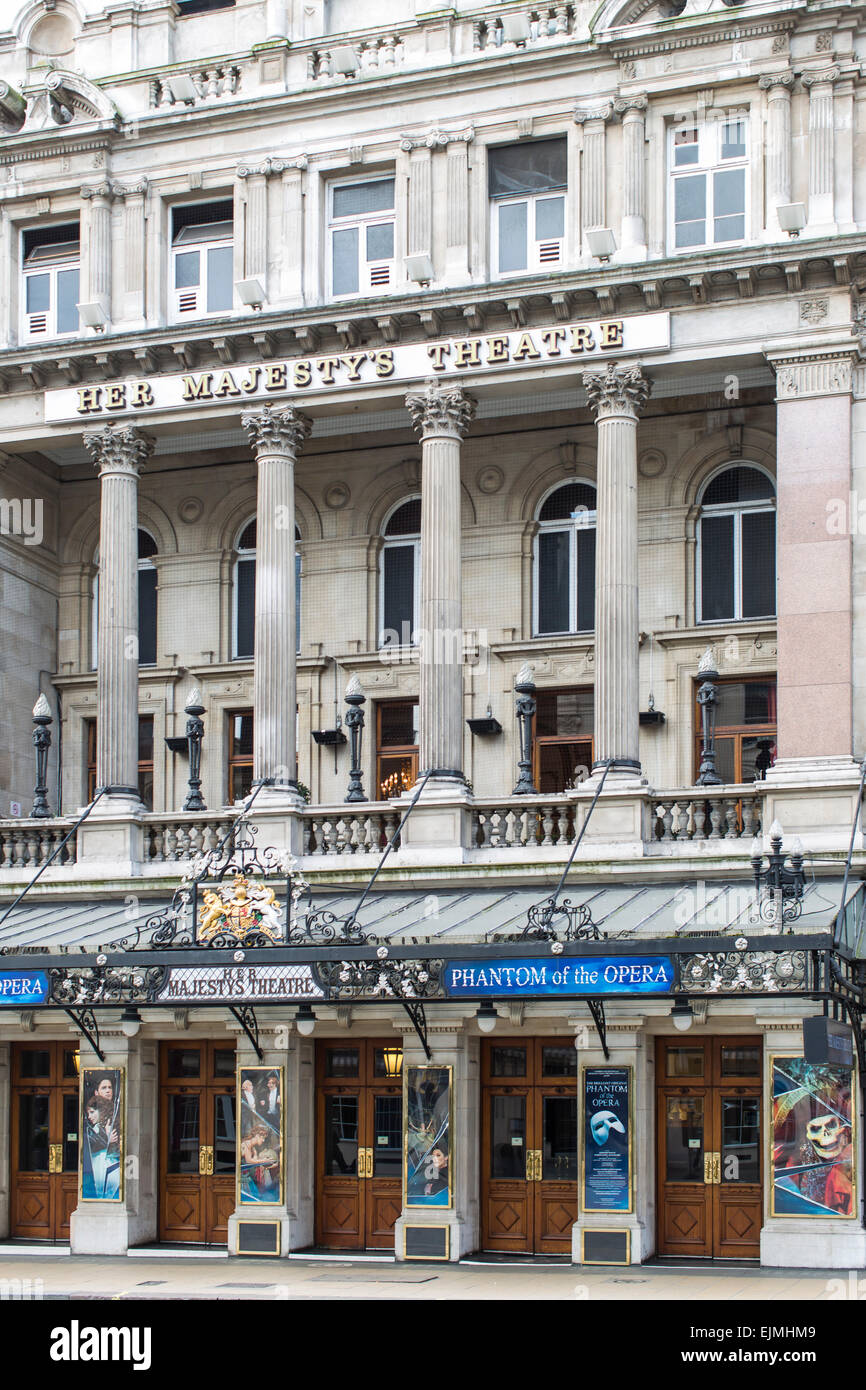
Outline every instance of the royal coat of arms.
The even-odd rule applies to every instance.
[[[263,884],[252,882],[243,875],[237,874],[232,885],[221,885],[215,889],[204,889],[198,913],[197,942],[208,942],[219,936],[227,936],[242,942],[250,933],[259,933],[274,941],[282,939],[283,933],[279,907],[273,889]]]

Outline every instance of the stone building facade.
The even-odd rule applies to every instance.
[[[553,889],[582,830],[567,886],[633,944],[691,935],[760,936],[769,921],[734,900],[774,822],[802,842],[808,885],[796,931],[826,932],[863,866],[859,758],[864,747],[861,475],[866,391],[860,282],[866,268],[862,9],[837,0],[432,5],[404,0],[354,7],[340,1],[27,0],[0,33],[0,545],[4,696],[0,713],[0,886],[8,904],[40,868],[43,874],[0,930],[10,947],[106,946],[130,920],[161,911],[197,854],[218,844],[253,789],[259,841],[293,855],[318,904],[364,888],[425,773],[430,775],[377,881],[375,900],[393,938],[488,943]],[[864,1263],[859,1135],[850,1135],[856,1179],[848,1211],[793,1217],[772,1204],[772,1056],[802,1056],[802,1017],[822,1010],[820,989],[790,999],[752,983],[696,1009],[702,1071],[662,1074],[676,1037],[668,999],[607,1001],[605,1044],[584,999],[501,998],[496,1028],[537,1072],[501,1072],[470,1005],[426,1006],[431,1059],[453,1067],[451,1258],[482,1248],[581,1253],[585,1228],[628,1229],[632,1262],[658,1253],[739,1254],[775,1265]],[[11,1234],[65,1239],[71,1213],[72,1249],[117,1251],[159,1239],[237,1242],[234,1188],[197,1190],[186,1230],[171,1180],[171,1052],[193,1040],[202,1069],[231,1044],[242,1066],[257,1059],[250,1035],[232,1013],[144,1006],[142,1027],[127,1038],[112,1010],[102,1014],[100,1054],[126,1071],[128,1144],[139,1156],[117,1208],[49,1195],[33,1153],[22,1169],[26,1056],[77,1043],[77,1022],[55,1009],[0,1012],[0,1064],[13,1132],[0,1138],[0,1220]],[[331,1049],[355,1049],[364,1096],[375,1091],[375,1047],[396,1036],[407,1067],[425,1059],[420,1036],[394,997],[335,1000],[318,1011],[314,1041],[297,1029],[295,999],[257,1008],[260,1063],[285,1070],[285,1166],[279,1249],[393,1243],[412,1216],[387,1184],[375,1217],[364,1218],[356,1170],[343,1234],[327,1180]],[[577,1163],[580,1067],[632,1068],[635,1191],[627,1213],[589,1214],[564,1186],[531,1208],[524,1187],[500,1191],[490,1129],[505,1075],[522,1078],[526,1148]],[[686,1076],[709,1116],[725,1099],[721,1057],[739,1041],[759,1176],[733,1216],[697,1190],[672,1192],[662,1143],[668,1079]],[[53,720],[45,786],[52,816],[33,820],[32,706],[43,693]],[[714,662],[718,783],[695,787],[704,743],[697,692]],[[187,810],[189,699],[202,715],[201,811]],[[543,1130],[545,1045],[567,1106],[556,1140]],[[361,707],[366,721],[352,776],[349,711]],[[529,685],[535,713],[515,718],[515,685]],[[99,788],[106,789],[69,844],[50,859]],[[70,1076],[52,1074],[46,1094],[71,1095]],[[366,702],[344,701],[355,676]],[[841,886],[854,823],[852,871]]]

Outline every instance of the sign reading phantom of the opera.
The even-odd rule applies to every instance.
[[[601,995],[642,995],[665,994],[671,990],[674,978],[674,965],[669,957],[582,957],[575,959],[518,959],[486,961],[478,964],[466,961],[449,962],[444,971],[445,994],[457,997],[531,996],[556,995],[578,997]]]
[[[0,1007],[5,1006],[20,1007],[30,1005],[40,1005],[48,1002],[48,980],[45,972],[36,970],[23,970],[21,971],[0,971]]]
[[[631,1069],[627,1067],[591,1067],[583,1071],[583,1161],[581,1195],[581,1206],[583,1211],[632,1211],[632,1202],[630,1090],[631,1086]]]
[[[323,991],[313,978],[311,967],[307,965],[283,965],[261,966],[234,966],[172,967],[156,999],[162,1003],[213,1003],[278,1002],[323,998]]]
[[[277,397],[297,403],[306,397],[336,390],[390,382],[405,383],[432,378],[471,380],[473,376],[531,368],[581,366],[600,359],[667,350],[670,339],[669,313],[661,312],[437,341],[278,360],[260,364],[127,379],[45,392],[44,402],[46,423],[107,418],[208,405],[235,404]]]

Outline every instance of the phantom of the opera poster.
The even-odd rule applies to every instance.
[[[282,1068],[254,1066],[240,1068],[238,1102],[239,1158],[238,1163],[240,1204],[279,1204],[282,1200],[282,1134],[283,1078]]]
[[[773,1186],[772,1215],[781,1216],[855,1217],[856,1213],[853,1160],[852,1071],[838,1066],[808,1063],[802,1058],[777,1057],[773,1059]]]
[[[85,1200],[122,1201],[124,1128],[123,1123],[124,1069],[85,1068],[81,1070],[80,1092],[81,1100],[80,1132],[82,1137],[80,1167],[81,1198]]]

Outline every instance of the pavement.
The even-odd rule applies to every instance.
[[[679,1303],[825,1301],[866,1298],[866,1271],[776,1270],[756,1267],[710,1265],[693,1267],[649,1265],[619,1268],[524,1261],[477,1263],[471,1260],[449,1265],[335,1258],[203,1258],[155,1253],[136,1257],[76,1256],[53,1253],[21,1253],[9,1246],[0,1247],[0,1301],[86,1300],[423,1301],[675,1301]]]

